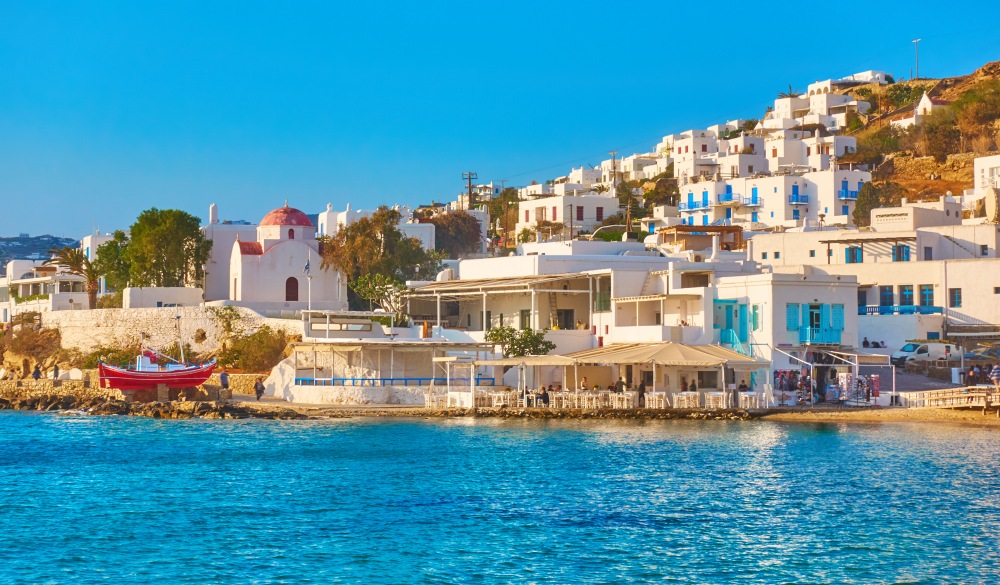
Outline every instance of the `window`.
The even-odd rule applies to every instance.
[[[994,294],[1000,294],[1000,287],[994,287]]]
[[[684,152],[687,153],[689,152],[689,147],[690,146],[686,145],[684,147]]]
[[[786,307],[786,327],[788,331],[797,331],[799,328],[799,305],[790,303]]]
[[[701,147],[701,151],[704,152],[702,153],[707,152],[707,144],[702,144]]]
[[[828,252],[827,255],[828,257],[832,257],[833,253],[833,250],[828,248]]]
[[[900,244],[892,246],[892,262],[905,262],[910,260],[909,246],[904,244]]]
[[[777,157],[777,150],[776,148],[772,148],[772,158]]]
[[[530,221],[529,213],[530,212],[526,210],[524,213],[525,218],[524,220],[526,223]]]
[[[654,324],[657,325],[661,325],[662,319],[661,313],[658,311],[654,313]]]
[[[484,330],[489,331],[492,327],[492,315],[491,311],[486,311],[485,315],[484,324]]]
[[[929,261],[933,260],[933,248],[929,246],[925,246],[924,249],[924,261]]]
[[[768,253],[766,252],[762,252],[762,260],[766,260],[768,257]]]
[[[520,323],[519,321],[520,329],[523,330],[530,329],[531,325],[531,310],[525,309],[520,311]]]
[[[893,286],[879,286],[879,302],[880,306],[892,306],[894,303]]]
[[[288,232],[288,239],[290,240],[294,240],[295,238],[294,231],[293,229],[289,229]]]
[[[577,221],[583,221],[584,219],[584,209],[581,205],[576,208],[576,217]]]
[[[962,308],[962,291],[959,287],[950,289],[948,294],[949,298],[949,308]]]
[[[904,306],[913,306],[914,302],[914,291],[912,285],[901,285],[898,287],[899,291],[899,305]]]
[[[810,258],[814,258],[816,257],[816,253],[815,250],[810,250],[809,252],[809,256]]]
[[[925,284],[919,286],[920,306],[934,306],[934,289],[933,285]]]
[[[604,220],[604,211],[603,207],[596,207],[596,220],[599,222]]]
[[[557,206],[553,206],[552,209],[552,221],[558,221],[557,212],[558,209]]]
[[[775,260],[780,259],[780,252],[775,250],[774,257]]]
[[[799,220],[800,218],[800,210],[796,208],[797,209],[793,209],[792,219],[795,220]]]
[[[299,300],[298,293],[298,280],[294,277],[290,277],[286,280],[285,289],[285,302],[296,302]]]
[[[857,246],[851,246],[845,249],[846,257],[845,263],[849,264],[856,263],[863,263],[863,251],[861,247]]]
[[[831,325],[833,329],[841,331],[844,329],[844,304],[833,304],[832,308]]]
[[[986,243],[980,246],[981,254],[981,256],[987,256],[989,252],[989,247]]]

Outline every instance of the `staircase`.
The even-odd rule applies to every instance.
[[[957,246],[962,249],[969,253],[972,258],[976,258],[978,257],[974,250],[971,250],[967,247],[961,242],[952,237],[953,236],[944,235],[945,238],[950,241]]]
[[[553,291],[548,293],[549,303],[549,309],[550,319],[549,328],[555,328],[558,323],[557,316],[558,316],[557,299],[557,295],[555,291]]]
[[[651,269],[647,274],[639,296],[646,296],[650,294],[651,285],[654,279],[654,275]]]

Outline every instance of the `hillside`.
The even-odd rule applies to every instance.
[[[78,240],[49,235],[33,236],[24,234],[14,237],[0,237],[0,273],[5,264],[10,260],[23,258],[32,259],[44,259],[50,257],[49,250],[54,247],[75,246],[79,244]]]
[[[870,165],[874,170],[874,179],[881,184],[894,183],[903,189],[891,188],[892,196],[885,203],[896,203],[900,196],[916,199],[936,197],[949,191],[956,195],[973,186],[973,158],[1000,152],[1000,61],[988,63],[969,75],[940,79],[919,79],[882,86],[870,84],[853,87],[845,92],[859,99],[869,101],[873,107],[867,115],[859,116],[850,133],[857,138],[858,151],[841,161]],[[891,121],[912,116],[912,112],[925,91],[936,103],[935,110],[915,126],[903,129],[893,127]]]

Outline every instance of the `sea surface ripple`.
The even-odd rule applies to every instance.
[[[945,425],[865,425],[671,421],[347,420],[310,422],[158,420],[0,412],[0,583],[593,583],[1000,583],[1000,435],[991,430]]]

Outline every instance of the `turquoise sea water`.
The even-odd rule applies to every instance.
[[[678,421],[648,422],[445,420],[293,422],[251,421],[157,421],[147,419],[0,412],[0,583],[995,583],[1000,581],[1000,433],[952,426],[739,423]]]

